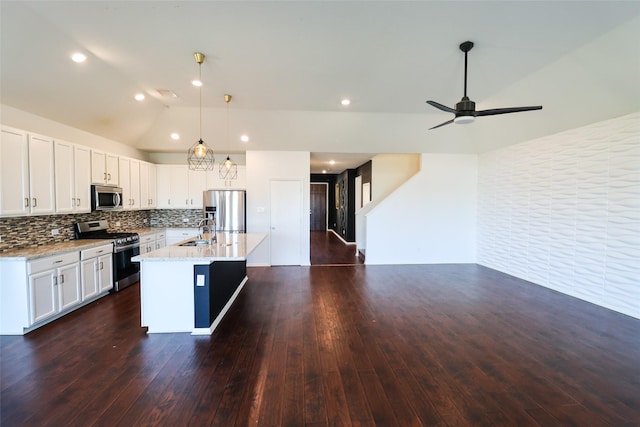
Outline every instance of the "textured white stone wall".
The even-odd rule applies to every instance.
[[[478,263],[640,319],[640,112],[523,143],[481,155],[479,159]]]

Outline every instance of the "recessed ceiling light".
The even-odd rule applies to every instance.
[[[191,82],[193,86],[197,87],[201,87],[203,85],[202,81],[195,79],[197,80],[192,80],[192,82]]]
[[[330,160],[332,161],[329,161],[330,166],[331,165],[335,165],[336,162],[334,160]]]
[[[350,100],[345,98],[341,100],[341,104],[344,106],[350,105]]]
[[[175,140],[179,140],[180,139],[180,135],[178,133],[174,132],[170,134],[171,138],[171,139]]]
[[[249,141],[249,136],[247,135],[241,135],[240,140],[241,138],[241,141],[246,143],[247,142]]]
[[[134,96],[135,100],[139,101],[143,101],[145,99],[145,95],[141,93],[139,93]]]
[[[73,54],[72,54],[71,58],[74,62],[79,63],[85,62],[87,58],[84,54],[78,52]]]

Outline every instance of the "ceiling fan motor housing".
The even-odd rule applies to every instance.
[[[468,97],[464,96],[461,101],[457,103],[455,108],[457,112],[455,116],[475,116],[475,102],[471,101]]]

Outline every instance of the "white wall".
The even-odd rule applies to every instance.
[[[372,158],[372,189],[371,200],[376,202],[383,199],[411,177],[413,175],[419,171],[421,159],[420,155],[416,154],[380,154]]]
[[[75,128],[5,105],[1,105],[1,120],[2,124],[23,130],[81,145],[113,154],[147,161],[148,159],[145,153],[131,146],[95,135],[79,129]]]
[[[366,264],[476,263],[477,160],[477,155],[422,154],[420,172],[375,206],[366,216]]]
[[[480,155],[479,170],[478,263],[640,319],[640,112],[630,115],[530,141]]]
[[[356,228],[356,242],[358,250],[366,253],[366,216],[370,210],[374,209],[377,204],[403,184],[412,176],[420,170],[421,158],[420,154],[379,154],[372,158],[372,171],[371,202],[359,210],[357,204],[358,200],[356,197],[356,214],[355,218]]]
[[[310,265],[310,214],[310,153],[298,151],[247,151],[246,155],[247,175],[246,179],[247,199],[247,231],[270,234],[270,181],[274,179],[292,179],[301,181],[303,192],[302,204],[301,253],[300,265]],[[248,259],[248,266],[270,265],[270,242],[268,236]]]

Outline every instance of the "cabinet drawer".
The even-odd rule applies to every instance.
[[[139,242],[142,243],[148,243],[153,241],[156,239],[155,234],[156,233],[149,233],[151,234],[147,234],[141,235],[139,237]]]
[[[100,246],[95,248],[87,249],[81,251],[81,260],[93,258],[109,253],[113,253],[113,248],[112,243],[108,245]]]
[[[156,236],[156,240],[166,239],[166,232],[162,231],[164,232],[157,232],[155,236]]]
[[[79,261],[79,253],[77,252],[68,253],[59,255],[40,259],[28,262],[27,269],[28,274],[33,274],[60,267],[68,264],[75,263]]]

